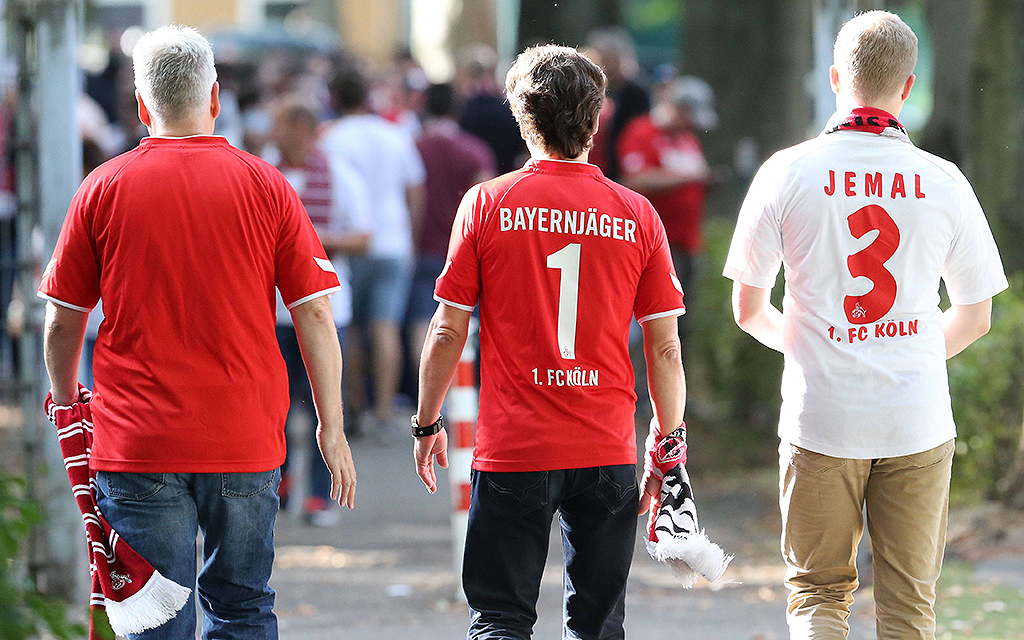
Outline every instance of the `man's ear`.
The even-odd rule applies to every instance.
[[[912,73],[908,78],[904,85],[901,95],[901,100],[906,101],[909,97],[913,86],[916,80],[916,76]]]
[[[148,128],[152,128],[152,117],[148,109],[145,104],[140,92],[136,89],[135,95],[138,105],[138,116],[143,125]]]
[[[221,105],[219,99],[219,82],[214,82],[211,91],[210,114],[215,120],[219,115],[221,111]]]
[[[839,75],[837,68],[833,64],[829,68],[829,72],[830,86],[833,93],[838,95],[841,89],[841,85]]]

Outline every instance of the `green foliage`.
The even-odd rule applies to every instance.
[[[773,465],[776,459],[778,418],[781,401],[780,390],[783,359],[780,354],[760,344],[737,327],[732,317],[731,302],[732,282],[721,275],[733,229],[733,220],[714,218],[707,221],[705,228],[706,247],[703,267],[698,271],[691,300],[692,328],[684,363],[689,384],[687,422],[693,426],[691,438],[702,453],[693,459],[693,466],[711,468]],[[777,286],[774,293],[781,297],[782,287]]]
[[[1010,289],[994,297],[992,326],[989,334],[949,361],[948,367],[953,408],[958,430],[957,448],[953,471],[953,489],[956,499],[997,498],[1005,488],[1002,483],[1013,461],[1021,435],[1023,415],[1022,392],[1024,388],[1024,276],[1014,276]]]
[[[15,561],[18,555],[22,541],[26,539],[32,527],[41,522],[42,518],[35,502],[23,497],[25,481],[0,471],[0,638],[7,640],[22,640],[36,636],[41,629],[46,629],[57,638],[68,639],[84,635],[85,629],[80,625],[69,623],[66,618],[65,604],[40,593],[18,574]]]

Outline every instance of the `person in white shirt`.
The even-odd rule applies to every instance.
[[[339,160],[332,161],[317,147],[319,120],[316,107],[303,96],[285,96],[275,105],[270,140],[274,146],[263,149],[299,196],[339,278],[340,289],[330,297],[332,312],[342,350],[346,350],[346,335],[352,316],[352,299],[348,258],[365,254],[370,240],[370,205],[366,186],[356,171]],[[278,291],[277,300],[277,336],[288,371],[290,401],[288,432],[289,442],[288,457],[282,469],[283,478],[280,493],[282,501],[301,506],[304,521],[315,525],[330,526],[340,521],[340,512],[332,507],[330,474],[322,459],[315,454],[317,420],[312,395],[293,320]],[[298,478],[298,471],[307,471],[308,478]],[[306,462],[293,465],[293,458],[302,461]]]
[[[367,254],[350,261],[353,302],[353,324],[370,331],[372,367],[366,367],[358,339],[351,339],[349,364],[354,375],[348,375],[351,406],[356,411],[365,406],[363,372],[373,371],[376,429],[395,431],[394,400],[398,388],[403,359],[400,328],[405,316],[413,268],[412,221],[423,214],[425,170],[415,143],[405,131],[369,110],[367,81],[358,70],[345,69],[330,84],[332,100],[342,116],[327,128],[320,145],[329,158],[347,163],[362,177],[368,189],[372,236]]]
[[[996,246],[972,187],[955,165],[915,148],[897,119],[915,81],[917,37],[895,14],[874,10],[847,21],[837,37],[830,75],[838,111],[820,136],[775,154],[761,167],[742,206],[724,272],[734,282],[733,307],[738,325],[761,342],[785,355],[780,423],[780,500],[783,522],[782,545],[789,591],[788,621],[792,638],[847,638],[851,596],[858,584],[855,561],[865,506],[873,553],[877,635],[879,639],[934,639],[935,583],[941,568],[955,430],[944,362],[989,330],[992,296],[1008,287]],[[785,296],[781,313],[769,299],[781,264],[785,266]],[[944,281],[952,305],[945,313],[939,310],[939,280]]]

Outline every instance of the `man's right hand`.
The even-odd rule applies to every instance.
[[[442,428],[437,434],[415,438],[414,451],[414,457],[417,473],[427,489],[428,493],[433,494],[437,491],[437,480],[434,468],[435,458],[439,467],[448,468],[447,441],[447,432]]]
[[[356,484],[356,472],[350,448],[342,428],[325,429],[322,424],[317,427],[317,440],[322,457],[331,474],[331,499],[341,505],[353,509]]]

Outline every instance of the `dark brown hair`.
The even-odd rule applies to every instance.
[[[590,148],[605,94],[607,80],[602,70],[584,55],[572,48],[553,45],[543,45],[526,49],[519,55],[506,76],[506,95],[513,114],[526,137],[549,153],[567,159],[577,157]]]

